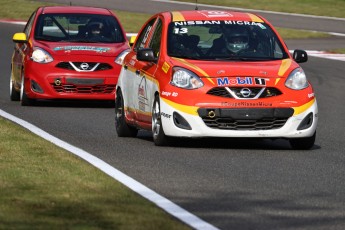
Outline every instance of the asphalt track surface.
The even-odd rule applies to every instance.
[[[345,97],[344,62],[311,57],[308,62],[301,64],[315,89],[319,107],[319,122],[317,139],[314,148],[309,151],[297,151],[291,150],[286,140],[221,139],[182,140],[174,147],[154,147],[150,132],[140,132],[138,138],[117,138],[114,126],[114,108],[106,104],[96,103],[42,103],[32,107],[23,107],[17,102],[10,102],[9,95],[10,61],[13,48],[11,38],[14,32],[21,31],[22,26],[0,23],[1,56],[0,109],[32,123],[45,131],[90,153],[101,159],[206,221],[221,229],[345,229],[345,136],[344,132],[345,120],[345,104],[342,99]]]

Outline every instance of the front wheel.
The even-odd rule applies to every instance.
[[[34,104],[34,100],[29,98],[28,97],[26,93],[26,91],[24,81],[24,76],[22,76],[21,87],[20,95],[21,105],[24,106],[30,106]]]
[[[314,145],[316,137],[316,130],[312,137],[298,138],[293,138],[289,140],[290,144],[293,149],[300,150],[306,150],[311,149]]]
[[[152,112],[152,124],[153,140],[156,146],[165,146],[169,144],[169,140],[171,140],[165,135],[162,124],[160,106],[160,100],[158,95],[156,95],[155,98],[153,105]]]
[[[14,81],[13,83],[12,79],[10,79],[10,97],[11,101],[19,101],[20,99],[20,92],[16,91],[14,85]]]
[[[136,137],[138,132],[138,129],[135,128],[130,126],[126,123],[125,116],[124,106],[124,102],[121,90],[118,90],[116,95],[115,106],[115,125],[117,133],[119,137]]]

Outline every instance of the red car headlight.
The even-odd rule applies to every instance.
[[[204,84],[200,78],[197,75],[190,71],[186,69],[178,67],[174,67],[173,70],[173,75],[172,77],[171,84],[177,87],[187,89],[196,89],[202,87]]]
[[[53,61],[53,59],[51,55],[48,52],[43,49],[36,47],[34,47],[33,52],[31,58],[34,62],[43,63],[48,63]]]

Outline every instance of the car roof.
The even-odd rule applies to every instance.
[[[108,9],[95,7],[75,6],[47,6],[43,7],[40,7],[41,13],[45,14],[60,13],[87,13],[94,14],[111,15],[110,11]]]
[[[194,21],[198,20],[207,21],[226,20],[237,21],[263,22],[266,22],[266,20],[260,16],[257,15],[252,13],[244,12],[231,11],[221,10],[195,10],[193,11],[176,11],[166,12],[162,14],[166,17],[167,17],[169,13],[172,17],[172,21]]]

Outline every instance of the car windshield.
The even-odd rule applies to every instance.
[[[188,59],[211,60],[225,60],[256,61],[275,60],[284,59],[288,57],[287,53],[285,52],[281,43],[274,32],[268,25],[264,23],[241,21],[183,21],[179,22],[170,22],[168,32],[168,56]]]
[[[35,30],[34,38],[37,40],[59,42],[76,42],[99,43],[119,43],[125,40],[121,29],[116,18],[111,16],[90,14],[43,14],[39,16]]]

